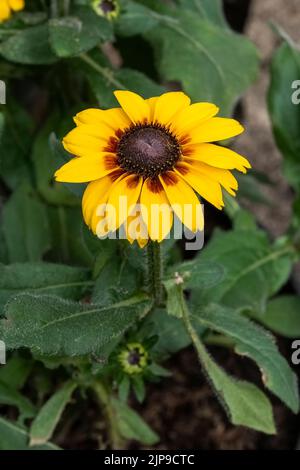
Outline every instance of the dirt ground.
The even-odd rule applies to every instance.
[[[260,51],[261,61],[261,72],[258,80],[251,88],[246,95],[243,102],[245,123],[247,131],[238,141],[235,147],[240,153],[247,156],[255,169],[259,170],[268,175],[274,183],[274,187],[269,187],[264,190],[267,195],[274,204],[273,207],[252,204],[251,208],[256,213],[258,221],[275,236],[283,234],[289,223],[291,213],[292,193],[282,176],[281,167],[281,156],[276,148],[272,134],[270,122],[267,111],[266,97],[269,81],[269,66],[272,55],[280,40],[270,26],[271,22],[277,24],[287,32],[296,42],[300,42],[300,30],[299,26],[300,14],[300,7],[299,0],[252,0],[245,33],[256,45]]]

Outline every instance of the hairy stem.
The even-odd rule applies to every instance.
[[[162,298],[163,289],[162,288],[162,283],[163,267],[160,244],[156,242],[149,242],[147,248],[147,254],[148,276],[148,284],[150,292],[154,300],[156,306],[160,305]]]

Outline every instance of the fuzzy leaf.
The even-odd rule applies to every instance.
[[[0,417],[0,450],[59,450],[59,447],[55,446],[54,444],[48,443],[44,445],[31,448],[29,448],[28,442],[29,438],[27,430],[12,422]]]
[[[73,393],[77,385],[72,382],[67,382],[56,392],[51,397],[42,407],[32,423],[30,430],[30,446],[40,445],[46,443],[51,437],[57,425],[66,406],[70,400]]]
[[[130,408],[124,403],[114,398],[112,400],[112,405],[116,414],[116,419],[121,435],[126,439],[131,439],[136,440],[144,444],[149,445],[153,445],[158,442],[159,438],[157,434],[151,429],[135,411]]]
[[[297,413],[299,406],[299,399],[297,378],[291,369],[287,361],[280,353],[276,345],[275,340],[270,334],[240,314],[231,309],[223,307],[219,305],[214,304],[204,308],[197,308],[196,306],[191,310],[197,313],[193,318],[203,326],[227,336],[233,340],[235,344],[235,351],[240,355],[249,357],[256,362],[261,372],[264,385],[283,401],[294,413]]]
[[[0,54],[6,59],[13,62],[24,64],[51,64],[58,60],[50,46],[49,39],[49,32],[47,23],[44,24],[27,28],[11,36],[0,44]]]
[[[36,262],[38,263],[17,263],[6,266],[0,264],[0,308],[3,308],[8,299],[24,291],[28,291],[40,294],[45,294],[58,295],[62,297],[69,298],[76,300],[80,298],[85,288],[93,283],[88,280],[90,272],[86,269],[56,264]]]
[[[14,349],[23,347],[30,348],[35,352],[44,355],[77,356],[99,351],[111,341],[124,333],[129,326],[142,314],[149,308],[149,302],[143,294],[108,306],[103,306],[70,302],[56,297],[46,296],[37,296],[29,294],[21,294],[6,304],[5,312],[6,318],[0,321],[0,336],[6,344],[7,349]]]

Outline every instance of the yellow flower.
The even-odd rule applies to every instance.
[[[118,16],[120,11],[120,7],[118,1],[116,0],[93,0],[93,1],[92,5],[94,10],[98,15],[103,16],[110,20],[112,20]]]
[[[0,23],[4,21],[9,19],[11,17],[12,11],[20,11],[24,9],[25,5],[25,0],[0,0]]]
[[[119,360],[124,370],[128,374],[136,374],[140,373],[144,370],[147,365],[148,358],[148,354],[144,347],[139,343],[131,343],[126,345],[126,349],[122,350],[119,355]]]
[[[130,91],[115,91],[115,95],[121,107],[107,110],[89,109],[80,112],[74,119],[77,127],[70,132],[63,140],[64,148],[75,157],[55,172],[56,181],[78,183],[89,182],[84,194],[82,203],[85,222],[99,236],[118,230],[122,225],[125,229],[125,235],[130,242],[136,240],[143,247],[149,239],[161,242],[168,234],[173,226],[173,212],[185,226],[193,232],[203,229],[204,222],[201,205],[195,192],[219,209],[224,206],[221,187],[234,196],[238,186],[237,181],[229,170],[235,169],[245,173],[250,164],[247,160],[230,149],[215,145],[211,142],[230,138],[241,133],[244,129],[236,120],[217,117],[218,109],[214,104],[204,102],[191,105],[189,97],[182,92],[170,92],[157,97],[145,99]]]

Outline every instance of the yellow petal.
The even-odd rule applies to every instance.
[[[203,230],[204,224],[204,219],[201,205],[193,189],[182,179],[180,175],[170,170],[159,177],[165,191],[170,204],[174,212],[184,225],[193,232],[199,230]]]
[[[129,91],[125,91],[119,90],[121,91],[115,91],[114,94],[124,111],[133,123],[142,123],[149,120],[150,114],[150,110],[149,106],[146,101],[142,97],[135,93]]]
[[[223,186],[226,191],[233,196],[235,196],[235,192],[238,188],[238,183],[236,179],[229,170],[217,168],[214,167],[201,162],[192,161],[192,164],[187,164],[187,167],[196,171],[202,174],[207,176],[207,177],[216,181],[222,186]]]
[[[244,129],[239,122],[233,119],[215,117],[205,121],[198,126],[197,126],[189,132],[190,139],[189,143],[200,143],[218,141],[230,138],[240,134],[244,131]]]
[[[148,243],[149,239],[147,228],[144,222],[140,211],[138,210],[134,214],[129,216],[126,221],[124,226],[127,239],[131,244],[136,240],[142,249]]]
[[[151,239],[160,242],[165,238],[166,238],[170,231],[173,223],[173,213],[163,187],[158,179],[153,180],[149,178],[147,178],[144,183],[142,188],[140,200],[141,212],[149,233]]]
[[[25,1],[23,0],[9,0],[9,4],[12,10],[16,11],[20,11],[24,9],[25,5]]]
[[[11,14],[11,12],[7,2],[5,1],[7,0],[1,0],[0,3],[0,22],[4,21],[10,18]]]
[[[175,171],[179,173],[186,182],[202,197],[219,209],[220,209],[224,206],[222,193],[220,185],[218,182],[197,170],[193,167],[185,163],[181,163],[176,166]]]
[[[84,219],[86,224],[96,233],[97,224],[100,219],[99,215],[97,215],[97,210],[100,205],[107,202],[108,195],[112,182],[110,176],[106,176],[98,180],[89,183],[83,195],[82,202],[82,210]]]
[[[150,109],[150,115],[149,117],[150,121],[153,121],[154,117],[155,108],[157,101],[160,98],[158,97],[152,97],[148,99],[146,99],[146,101]]]
[[[130,126],[131,122],[125,112],[120,108],[115,108],[107,110],[103,110],[95,108],[90,108],[85,110],[78,113],[74,118],[76,125],[80,126],[81,124],[92,125],[100,125],[104,124],[114,130],[123,130]]]
[[[212,166],[219,168],[226,169],[235,169],[244,173],[246,173],[247,169],[251,168],[251,166],[247,159],[238,154],[232,150],[228,149],[228,148],[212,144],[194,144],[196,145],[185,146],[183,149],[184,156],[187,161],[192,160],[205,163]]]
[[[59,169],[56,171],[55,176],[56,181],[75,183],[82,183],[96,180],[110,173],[118,168],[117,162],[115,157],[111,155],[101,154],[101,153],[95,157],[86,158],[78,157],[73,158]]]
[[[136,175],[128,175],[122,176],[113,184],[111,190],[107,205],[107,218],[109,230],[114,231],[120,227],[135,209],[135,206],[139,198],[143,181],[142,178]]]
[[[188,107],[190,103],[190,98],[182,92],[169,92],[160,96],[157,100],[155,104],[154,114],[153,118],[154,122],[165,124],[169,124],[174,116],[180,111]]]
[[[174,118],[171,127],[171,129],[175,131],[177,135],[183,135],[194,128],[202,123],[202,122],[211,118],[217,114],[219,110],[219,108],[213,104],[204,102],[196,103],[189,106],[180,111]]]

